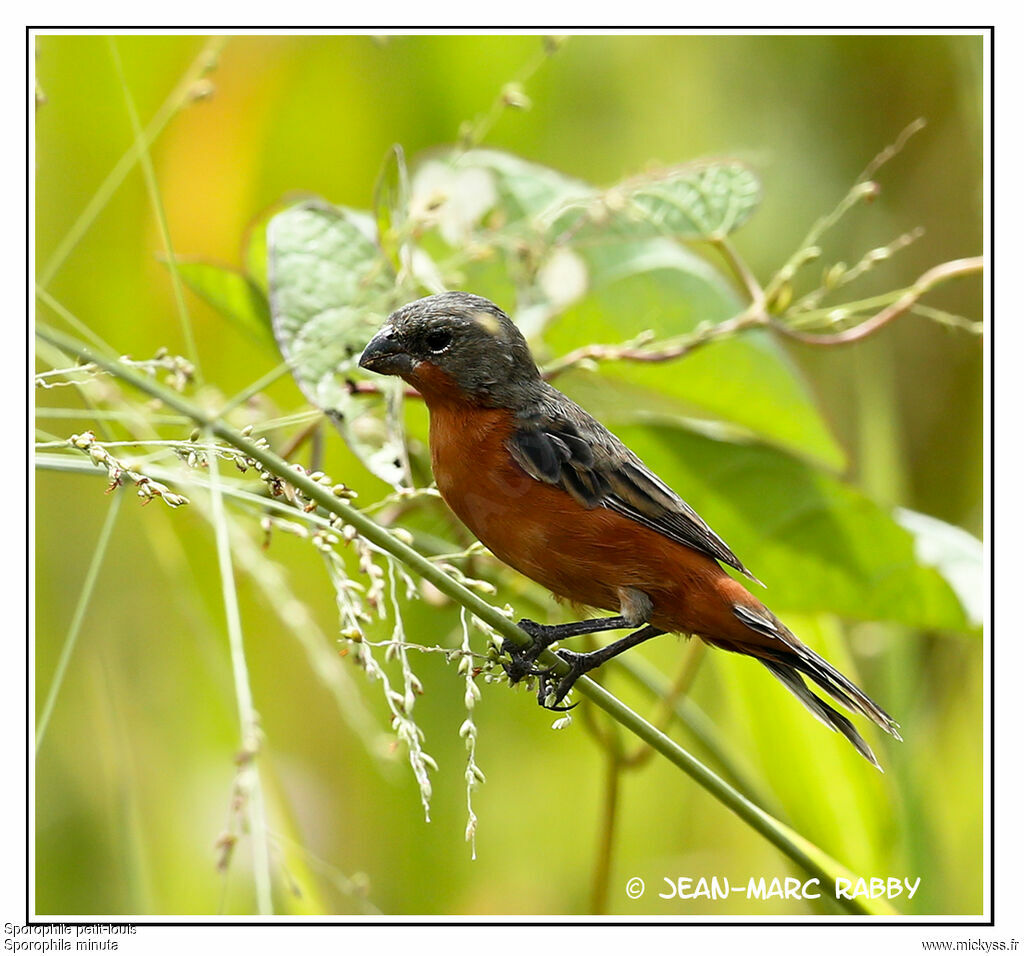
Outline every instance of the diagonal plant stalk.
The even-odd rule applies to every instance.
[[[63,645],[42,712],[37,723],[35,739],[35,753],[38,754],[63,683],[67,668],[75,647],[80,629],[90,602],[96,581],[103,562],[120,507],[123,495],[118,490],[113,496],[84,580],[72,621]]]
[[[187,398],[160,383],[146,378],[112,357],[100,355],[80,341],[56,329],[38,325],[35,335],[73,355],[94,362],[124,381],[189,418],[287,482],[331,514],[339,516],[368,541],[390,554],[512,643],[524,647],[530,638],[498,609],[484,601],[399,538],[307,476],[294,470],[284,459],[248,439],[216,415],[211,415]],[[753,803],[683,748],[589,678],[583,676],[575,687],[626,729],[674,764],[810,875],[830,884],[839,876],[850,878],[852,874],[824,851]],[[884,900],[844,899],[837,901],[848,912],[859,915],[899,915]],[[551,652],[545,652],[541,661],[564,673],[565,664]]]
[[[96,346],[102,348],[111,348],[108,344],[85,323],[67,309],[40,285],[36,284],[35,293],[39,300],[47,306],[63,319],[82,336],[88,339]]]
[[[174,116],[189,103],[202,97],[203,89],[197,86],[216,65],[219,53],[227,41],[227,37],[214,37],[207,41],[180,81],[154,115],[136,142],[127,150],[104,180],[53,252],[38,276],[38,285],[45,289],[92,225],[139,159],[141,154],[162,132]]]
[[[709,717],[688,697],[677,697],[672,704],[673,715],[717,762],[722,773],[741,792],[753,802],[777,817],[781,816],[780,810],[772,805],[776,802],[763,789],[743,765],[742,759],[735,755],[719,733],[718,729]],[[655,697],[664,701],[671,692],[669,681],[652,665],[641,657],[628,658],[623,654],[618,662],[620,670]]]
[[[184,335],[187,355],[195,369],[197,381],[202,381],[199,357],[190,316],[185,301],[183,284],[178,270],[165,209],[152,160],[133,96],[126,80],[120,55],[114,37],[108,37],[108,44],[122,90],[135,138],[138,156],[166,255],[176,307]]]

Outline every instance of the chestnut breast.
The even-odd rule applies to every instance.
[[[512,412],[445,402],[430,404],[430,445],[434,474],[440,493],[458,517],[499,559],[560,596],[578,604],[619,612],[621,588],[638,588],[651,596],[655,608],[650,622],[665,630],[695,633],[731,631],[736,622],[732,615],[722,615],[723,620],[705,620],[709,608],[721,603],[706,601],[707,594],[733,582],[715,561],[605,508],[586,509],[561,488],[534,480],[517,465],[504,445],[516,426]]]

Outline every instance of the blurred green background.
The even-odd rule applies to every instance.
[[[834,206],[873,157],[919,115],[929,123],[878,176],[882,193],[829,236],[828,257],[850,261],[920,224],[925,236],[870,275],[865,294],[908,285],[934,263],[982,253],[982,39],[970,36],[582,36],[570,38],[527,84],[532,109],[502,113],[484,143],[601,185],[656,164],[732,155],[756,168],[766,199],[734,241],[762,282],[787,259],[815,219]],[[403,753],[389,746],[381,690],[353,667],[343,693],[359,694],[372,731],[362,735],[341,719],[335,698],[251,579],[239,572],[240,599],[255,702],[266,738],[260,764],[274,839],[274,906],[281,913],[554,914],[590,912],[606,760],[581,721],[556,734],[529,693],[482,687],[477,758],[488,780],[475,794],[478,860],[465,845],[463,679],[433,654],[413,660],[427,691],[415,708],[437,770],[429,825]],[[215,840],[228,827],[239,735],[212,532],[196,509],[140,508],[130,497],[124,503],[36,769],[36,912],[53,915],[254,913],[248,839],[242,837],[226,876],[217,871]],[[932,632],[789,613],[772,604],[798,634],[855,677],[902,722],[906,743],[878,747],[884,778],[811,719],[760,667],[720,653],[706,655],[691,691],[785,821],[861,875],[922,877],[918,895],[895,906],[911,914],[978,914],[982,908],[982,645],[978,633]],[[410,155],[455,140],[461,123],[483,113],[543,42],[533,36],[238,36],[225,44],[208,95],[180,111],[151,153],[175,251],[240,266],[243,234],[256,215],[292,191],[368,210],[384,155],[396,141]],[[846,349],[789,348],[849,462],[842,476],[882,504],[910,507],[980,535],[982,510],[982,340],[908,315],[865,343]],[[782,877],[793,871],[781,855],[679,772],[656,758],[623,778],[610,880],[609,913],[761,915],[833,912],[819,903],[656,900],[662,876]],[[104,36],[40,36],[37,41],[36,262],[43,266],[134,136],[120,80]],[[46,287],[50,294],[118,349],[136,358],[185,348],[142,171],[135,168]],[[36,700],[45,698],[106,510],[102,479],[39,471],[36,486]],[[117,39],[126,81],[145,125],[200,51],[205,37],[125,36]],[[233,395],[274,364],[198,298],[188,297],[207,387]],[[278,534],[269,552],[315,620],[319,642],[335,656],[336,608],[322,563],[308,543]],[[425,644],[459,642],[458,608],[411,602],[405,629]],[[670,436],[634,423],[627,435],[651,466],[688,497]],[[383,492],[331,432],[325,469],[372,500]],[[517,576],[492,570],[502,588],[493,602],[544,620],[544,595]],[[980,320],[980,283],[974,278],[941,288],[927,299],[934,306]],[[678,670],[679,643],[666,637],[642,652],[669,676]],[[294,384],[283,380],[269,392],[282,409],[303,407]],[[88,423],[41,416],[43,432],[65,438]],[[646,713],[651,704],[626,682],[610,678],[612,689]],[[630,902],[621,889],[633,875],[648,881],[647,897]],[[39,403],[77,405],[67,388]],[[739,552],[725,511],[716,528]],[[759,577],[785,579],[786,567],[756,568]]]

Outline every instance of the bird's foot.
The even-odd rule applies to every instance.
[[[551,642],[544,640],[546,627],[528,619],[521,619],[516,625],[531,637],[531,644],[524,647],[517,646],[508,641],[503,642],[502,652],[510,658],[508,662],[502,661],[502,666],[509,678],[510,684],[514,684],[526,677],[534,676],[543,677],[548,673],[548,669],[539,669],[534,666],[537,658]]]

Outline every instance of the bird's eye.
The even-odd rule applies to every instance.
[[[431,353],[439,353],[445,350],[452,342],[452,334],[450,330],[442,329],[434,329],[426,334],[424,341],[426,346]]]

